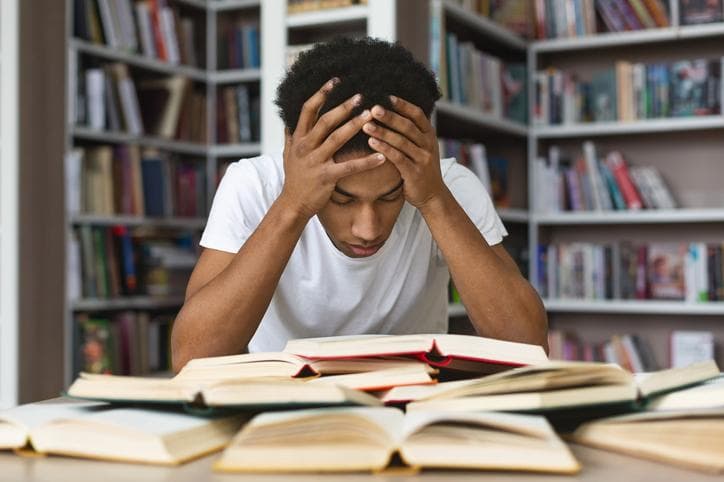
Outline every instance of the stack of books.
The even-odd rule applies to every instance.
[[[243,472],[332,472],[377,471],[401,464],[414,469],[443,468],[520,471],[569,474],[579,472],[581,466],[555,431],[577,430],[572,436],[583,443],[604,445],[609,428],[620,423],[617,419],[596,420],[662,405],[684,407],[696,403],[700,412],[689,434],[703,437],[702,421],[721,425],[723,411],[705,413],[702,408],[724,403],[717,365],[710,361],[636,377],[615,364],[549,361],[540,346],[462,335],[364,335],[289,341],[283,352],[246,354],[192,360],[172,379],[83,374],[68,389],[68,395],[80,400],[26,405],[0,413],[0,447],[20,449],[28,445],[38,452],[172,465],[226,447],[214,466],[216,471]],[[694,466],[704,470],[721,470],[723,447],[713,444]],[[667,461],[680,463],[680,444],[672,443]],[[657,417],[681,421],[669,413]],[[397,452],[401,460],[392,462]]]

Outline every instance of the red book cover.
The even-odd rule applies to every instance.
[[[632,180],[624,159],[619,151],[613,151],[606,157],[606,163],[612,172],[626,203],[628,209],[637,210],[643,208],[643,202]]]
[[[642,245],[637,248],[635,288],[635,295],[636,299],[649,299],[649,286],[647,272],[648,249],[646,245]]]
[[[157,54],[159,59],[166,61],[168,60],[168,55],[163,36],[163,31],[161,26],[160,11],[165,5],[165,0],[151,0],[150,3],[151,19],[152,27]]]

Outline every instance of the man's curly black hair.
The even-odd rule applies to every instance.
[[[354,109],[350,118],[375,105],[380,105],[386,109],[392,109],[388,96],[393,95],[419,106],[429,119],[435,103],[441,96],[433,73],[423,64],[415,60],[410,52],[399,44],[371,38],[352,39],[339,37],[327,42],[317,44],[311,49],[302,53],[291,67],[277,89],[275,102],[286,127],[292,133],[297,125],[303,103],[332,78],[337,76],[341,81],[329,94],[326,102],[320,111],[320,116],[357,93],[361,93],[363,97],[361,105]],[[338,151],[339,153],[360,152],[373,152],[368,145],[368,135],[360,131]]]

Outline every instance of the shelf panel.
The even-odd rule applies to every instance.
[[[506,222],[513,223],[525,223],[529,222],[530,216],[529,212],[523,209],[509,208],[497,208],[496,210],[501,219]]]
[[[207,81],[207,73],[199,68],[180,65],[175,65],[140,55],[116,50],[107,46],[95,44],[79,39],[71,39],[70,44],[70,48],[76,50],[77,52],[104,58],[110,60],[124,62],[131,65],[142,68],[166,74],[184,76],[199,81]]]
[[[448,306],[448,317],[463,316],[467,316],[467,312],[464,305],[461,303],[449,303]]]
[[[218,84],[225,84],[241,82],[260,81],[261,79],[261,69],[235,69],[233,70],[226,70],[211,72],[209,75],[209,81]]]
[[[209,155],[213,157],[242,157],[255,156],[261,154],[261,147],[260,143],[242,143],[240,144],[218,144],[210,147],[209,151]]]
[[[136,144],[144,146],[157,148],[165,151],[191,155],[206,156],[210,148],[205,145],[164,139],[147,136],[136,136],[122,132],[100,131],[85,127],[74,126],[71,131],[73,137],[92,141],[114,143],[123,143]]]
[[[261,0],[207,0],[207,4],[212,10],[217,11],[224,11],[259,7],[261,4]]]
[[[685,39],[724,36],[724,24],[719,24],[673,27],[627,32],[613,32],[581,37],[544,40],[532,42],[530,47],[534,53],[558,52],[604,48],[608,48],[640,44],[650,44]]]
[[[550,312],[567,313],[591,313],[614,314],[656,314],[679,315],[724,315],[724,302],[688,303],[680,301],[634,300],[544,300],[545,309]]]
[[[494,40],[511,48],[523,51],[527,49],[527,42],[519,36],[489,19],[467,9],[449,0],[445,0],[443,3],[445,13],[461,23],[463,23],[489,38],[495,39]]]
[[[184,296],[153,297],[149,296],[136,296],[132,297],[103,299],[95,299],[89,298],[77,300],[71,303],[73,311],[106,311],[130,309],[153,309],[179,307],[183,305],[184,301]]]
[[[533,218],[537,224],[546,225],[610,224],[660,224],[695,223],[724,222],[724,209],[713,209],[684,209],[662,210],[625,211],[585,212],[573,212],[542,214],[534,214]]]
[[[690,117],[659,119],[650,119],[627,122],[601,122],[585,124],[577,124],[546,126],[533,126],[531,130],[532,135],[542,139],[581,137],[586,136],[626,135],[678,131],[688,131],[724,128],[724,116],[719,115],[712,116]]]
[[[288,15],[286,23],[288,28],[307,28],[343,24],[358,21],[366,20],[368,17],[369,10],[367,5],[355,5],[350,7],[333,8],[297,13]]]
[[[186,5],[194,7],[201,9],[205,9],[209,5],[208,4],[207,0],[175,0],[176,2],[177,3]]]
[[[446,115],[456,117],[484,128],[495,130],[504,133],[524,137],[528,135],[528,126],[514,121],[485,114],[469,107],[447,101],[439,100],[436,105],[437,112]]]
[[[70,219],[71,224],[76,225],[89,225],[110,226],[117,225],[158,227],[188,229],[203,229],[206,223],[206,218],[186,218],[182,217],[160,218],[133,216],[107,216],[82,214],[74,216]]]

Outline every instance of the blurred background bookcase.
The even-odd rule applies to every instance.
[[[162,216],[74,213],[65,215],[64,230],[69,246],[78,232],[122,226],[131,232],[160,232],[168,239],[182,233],[186,247],[198,241],[215,189],[226,165],[241,158],[281,149],[283,127],[273,102],[276,86],[289,62],[311,44],[340,34],[356,36],[367,35],[400,42],[437,72],[444,92],[433,117],[443,147],[454,149],[460,143],[471,168],[470,146],[483,145],[488,161],[505,160],[504,193],[493,200],[510,234],[505,243],[526,276],[541,290],[538,245],[577,242],[605,243],[625,239],[650,242],[724,242],[724,204],[717,181],[721,178],[722,111],[709,116],[547,125],[528,122],[536,116],[536,74],[553,67],[585,77],[622,59],[632,62],[667,62],[722,56],[716,45],[724,36],[723,23],[679,26],[679,1],[664,1],[670,26],[634,31],[578,35],[574,38],[535,39],[522,36],[479,11],[483,3],[446,0],[375,0],[336,2],[288,2],[280,0],[169,0],[160,4],[170,7],[178,20],[190,19],[197,40],[195,64],[166,62],[144,54],[142,46],[133,52],[78,37],[74,26],[75,4],[88,3],[68,1],[65,43],[67,57],[66,153],[102,146],[134,146],[167,163],[195,164],[204,173],[203,201],[193,217],[171,213]],[[630,162],[656,166],[663,175],[680,205],[672,210],[554,212],[538,204],[543,186],[534,174],[540,157],[546,158],[552,146],[579,156],[584,141],[593,140],[600,155],[619,149]],[[181,78],[204,98],[202,113],[203,137],[192,141],[155,135],[147,126],[143,134],[129,134],[127,129],[93,129],[77,120],[78,71],[122,63],[136,86],[161,79]],[[553,329],[599,345],[617,333],[636,333],[649,342],[660,365],[668,364],[669,331],[682,328],[710,331],[721,346],[724,334],[717,322],[724,318],[722,303],[649,300],[598,300],[554,298],[544,300]],[[84,340],[78,325],[79,315],[110,320],[118,313],[131,312],[167,315],[163,331],[183,301],[183,294],[85,297],[82,284],[69,279],[65,281],[64,380],[67,384],[83,362],[79,356]],[[491,107],[482,98],[465,99],[464,81],[455,90],[448,75],[449,33],[466,55],[482,55],[497,70],[513,64],[524,66],[524,114],[510,112],[504,100]],[[249,143],[234,139],[226,100],[236,97],[242,84],[259,102],[258,129]],[[258,65],[244,67],[242,53],[231,46],[235,35],[248,35],[250,25],[257,27]],[[450,303],[451,330],[470,330],[462,303]],[[131,367],[129,359],[124,362],[131,371],[158,366],[164,344]],[[77,161],[66,155],[66,172],[71,172],[67,200],[72,198],[80,182]],[[161,336],[155,327],[153,336],[114,332],[111,336],[137,340],[144,348]],[[76,249],[68,250],[66,266],[84,264]],[[153,318],[136,321],[145,333]],[[115,320],[110,325],[135,322]],[[108,336],[101,331],[87,336]]]

